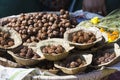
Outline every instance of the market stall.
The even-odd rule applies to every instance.
[[[77,11],[73,13],[68,13],[70,12],[63,10],[58,11],[60,12],[41,12],[27,13],[23,13],[19,15],[15,15],[3,18],[0,19],[0,75],[0,79],[21,80],[21,79],[26,80],[82,80],[99,80],[111,74],[118,70],[119,72],[120,62],[120,54],[119,39],[120,29],[119,31],[120,23],[120,10],[115,10],[105,17],[92,13],[80,11]]]

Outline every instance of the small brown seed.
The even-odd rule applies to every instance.
[[[19,53],[20,57],[25,57],[27,55],[24,53],[20,53],[20,55]]]
[[[8,44],[9,46],[13,46],[14,44],[14,42],[13,41],[9,41]]]

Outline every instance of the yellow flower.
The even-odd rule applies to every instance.
[[[108,38],[108,42],[113,42],[112,36],[111,38]]]
[[[100,22],[100,21],[98,17],[95,17],[91,19],[90,22],[94,24],[96,24]]]
[[[103,28],[100,28],[101,33],[102,32],[105,32],[106,33],[108,38],[108,42],[114,42],[117,38],[118,40],[119,35],[119,31],[117,30],[111,31],[107,31]]]
[[[101,32],[105,32],[104,28],[100,28],[100,30]]]
[[[116,30],[111,33],[113,34],[118,34],[120,33]]]
[[[113,33],[111,34],[108,33],[108,42],[112,42],[116,40],[119,36],[120,35],[115,33],[114,35]]]

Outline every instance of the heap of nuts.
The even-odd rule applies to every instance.
[[[27,47],[27,46],[23,46],[25,47],[21,48],[20,53],[19,51],[17,55],[21,57],[22,58],[31,59],[29,58],[34,59],[40,58],[40,56],[30,48]]]
[[[21,36],[24,43],[25,42],[29,43],[32,42],[37,42],[41,40],[43,40],[49,38],[62,38],[65,31],[71,28],[74,28],[77,23],[77,21],[73,18],[70,17],[69,12],[64,10],[60,10],[60,14],[58,15],[54,13],[42,13],[42,12],[40,13],[22,14],[19,16],[15,18],[8,18],[3,20],[2,22],[2,26],[6,25],[6,26],[14,28]]]
[[[71,41],[75,43],[91,43],[95,41],[96,41],[96,37],[95,34],[94,34],[91,32],[85,32],[82,30],[80,30],[80,31],[72,33]]]
[[[1,46],[6,48],[9,47],[13,46],[14,44],[14,40],[11,38],[9,37],[11,36],[9,32],[4,31],[0,30],[0,44]]]
[[[75,57],[74,59],[66,60],[64,60],[62,64],[59,65],[69,68],[71,68],[80,67],[86,64],[85,60],[84,60],[80,58]]]
[[[102,53],[98,53],[97,57],[93,60],[94,62],[93,61],[94,65],[97,65],[109,62],[110,61],[117,56],[115,54],[114,52],[100,52]]]
[[[42,48],[42,52],[48,54],[59,54],[64,52],[66,50],[61,46],[63,45],[56,45],[58,46],[53,45],[49,45],[47,46],[46,46]]]

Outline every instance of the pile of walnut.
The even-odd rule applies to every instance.
[[[80,30],[80,31],[72,33],[71,41],[75,43],[91,43],[95,41],[96,41],[96,36],[91,32],[85,32],[82,30]]]
[[[40,56],[30,48],[29,48],[26,46],[25,46],[20,50],[21,51],[16,54],[22,58],[24,58],[31,59],[29,58],[34,59],[40,58]]]
[[[58,46],[53,45],[49,45],[47,46],[46,46],[42,48],[42,52],[48,54],[59,54],[64,52],[66,50],[61,46],[63,45],[56,45]]]
[[[68,60],[64,60],[62,64],[59,65],[69,68],[71,68],[80,67],[86,64],[85,60],[84,60],[80,58],[73,58],[75,59]]]
[[[15,18],[9,18],[2,21],[2,26],[6,25],[6,26],[14,28],[21,36],[24,43],[25,42],[29,43],[32,42],[37,42],[41,40],[43,40],[49,38],[62,38],[65,31],[71,28],[74,28],[76,26],[77,22],[75,19],[71,18],[69,12],[64,10],[60,10],[60,15],[58,15],[54,13],[41,13],[43,12],[39,13],[27,14],[22,14],[19,16]]]
[[[9,37],[11,36],[9,32],[7,32],[0,30],[0,44],[1,46],[6,48],[9,47],[13,46],[14,44],[14,40],[11,38]]]
[[[96,58],[95,57],[93,61],[95,62],[93,62],[95,66],[96,65],[97,65],[109,62],[114,58],[116,57],[115,53],[113,51],[112,53],[108,52],[102,52],[104,53],[99,53]]]

